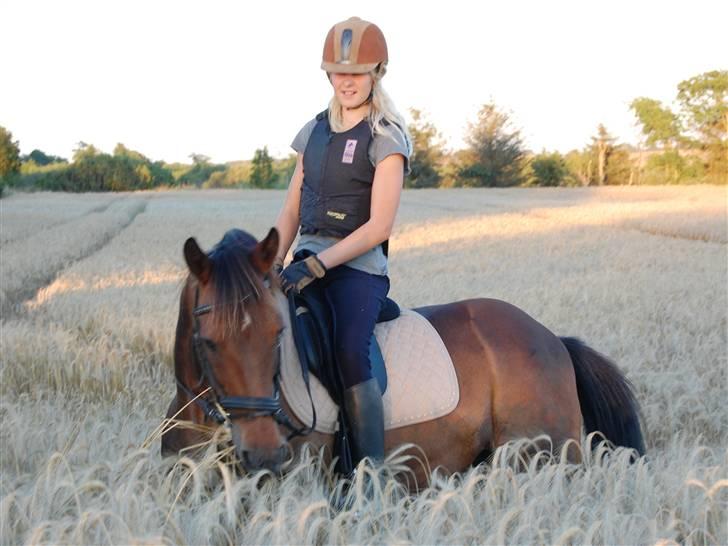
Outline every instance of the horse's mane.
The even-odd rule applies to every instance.
[[[258,274],[249,260],[250,252],[254,249],[258,242],[253,236],[239,229],[230,229],[224,236],[221,241],[209,251],[208,256],[212,263],[211,281],[215,288],[215,300],[213,308],[213,314],[216,324],[225,335],[236,329],[240,330],[249,324],[250,318],[246,310],[246,303],[251,304],[260,300],[264,289]]]

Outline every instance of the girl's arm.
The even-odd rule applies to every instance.
[[[303,177],[303,154],[298,153],[296,165],[289,185],[284,203],[276,222],[275,226],[279,233],[279,247],[277,252],[276,263],[282,264],[295,238],[300,222],[299,210]]]
[[[400,154],[391,154],[383,159],[376,167],[372,189],[370,215],[369,220],[350,234],[332,246],[318,254],[319,260],[329,269],[344,263],[370,250],[385,241],[390,237],[400,200],[404,177],[404,157]],[[296,199],[296,208],[300,197],[300,190]]]

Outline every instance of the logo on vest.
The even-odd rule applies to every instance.
[[[342,163],[353,164],[354,155],[358,140],[353,139],[349,139],[346,143],[342,158]]]
[[[341,220],[343,221],[347,215],[346,213],[337,212],[333,211],[328,211],[327,210],[326,215],[332,217],[337,220]]]

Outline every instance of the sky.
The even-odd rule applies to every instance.
[[[324,37],[333,24],[354,15],[378,24],[388,41],[390,62],[383,84],[405,118],[409,108],[418,108],[440,130],[449,149],[463,148],[467,127],[484,103],[492,101],[509,113],[529,150],[567,151],[585,146],[601,122],[621,142],[636,144],[641,136],[628,103],[643,95],[673,106],[679,82],[709,70],[728,69],[728,41],[725,37],[728,1],[611,1],[417,1],[370,0],[353,4],[343,1],[290,1],[42,0],[0,0],[0,125],[11,131],[24,155],[37,148],[49,154],[70,158],[79,140],[110,153],[118,141],[154,160],[189,162],[190,153],[205,154],[217,163],[252,158],[255,149],[265,146],[275,158],[291,154],[290,143],[301,126],[326,107],[332,91],[320,64]]]

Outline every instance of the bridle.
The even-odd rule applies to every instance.
[[[203,344],[207,339],[202,336],[199,317],[212,312],[214,304],[199,305],[199,286],[197,286],[192,314],[194,323],[192,339],[193,353],[201,373],[200,379],[195,388],[200,388],[205,380],[209,386],[210,398],[197,395],[177,377],[177,384],[203,411],[208,417],[220,424],[231,425],[233,420],[244,418],[250,420],[261,417],[272,417],[277,423],[291,430],[288,439],[309,434],[315,428],[315,413],[314,421],[310,427],[296,427],[281,405],[280,393],[281,344],[279,335],[276,344],[276,370],[273,380],[274,393],[272,397],[222,396],[223,389],[217,380]],[[270,287],[269,279],[265,278],[265,284]]]

